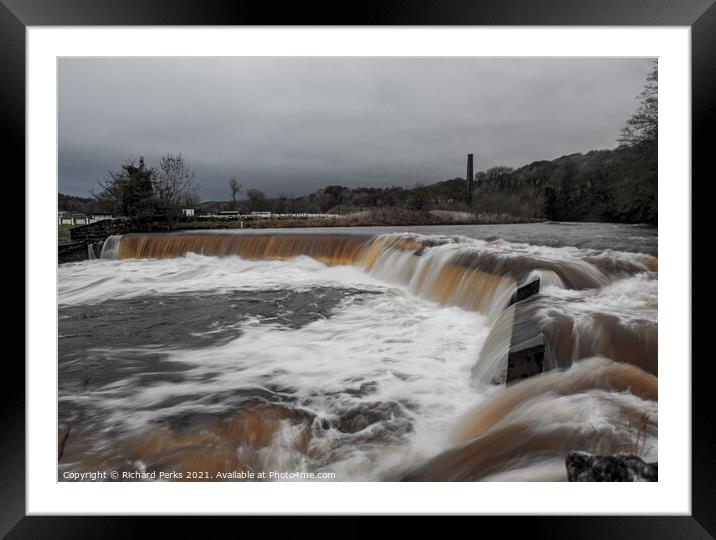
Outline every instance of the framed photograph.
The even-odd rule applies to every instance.
[[[703,166],[713,101],[716,10],[710,1],[669,2],[426,2],[421,8],[396,2],[357,7],[350,19],[306,6],[274,10],[249,3],[152,3],[138,11],[128,2],[2,2],[3,113],[19,177],[25,177],[25,363],[7,387],[1,532],[9,537],[96,536],[99,516],[117,522],[115,534],[126,536],[136,529],[123,515],[392,515],[533,516],[524,526],[549,537],[710,537],[716,529],[708,368],[692,361],[692,176]]]

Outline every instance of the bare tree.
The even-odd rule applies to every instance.
[[[182,209],[193,206],[198,200],[194,183],[195,173],[187,164],[181,153],[176,155],[169,153],[161,158],[158,170],[153,182],[154,194],[159,212],[165,214],[169,217],[179,215]]]
[[[647,78],[643,91],[639,94],[638,98],[640,102],[637,111],[628,119],[626,124],[622,129],[619,137],[618,142],[629,145],[633,145],[645,143],[656,143],[658,135],[658,64],[655,59],[652,69]]]
[[[237,208],[237,195],[242,191],[242,185],[239,181],[238,176],[232,176],[229,180],[228,184],[232,196],[233,204],[233,209],[236,210]]]

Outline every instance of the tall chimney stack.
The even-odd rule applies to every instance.
[[[471,153],[467,155],[467,170],[466,174],[467,186],[468,193],[472,193],[473,189],[473,177],[474,179],[473,170],[473,154]]]

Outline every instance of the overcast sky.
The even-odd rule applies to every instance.
[[[196,180],[202,200],[229,200],[228,177],[238,175],[245,189],[257,188],[271,195],[302,195],[333,183],[349,186],[411,186],[465,175],[465,154],[476,153],[475,171],[498,165],[515,166],[577,152],[614,147],[619,130],[634,110],[652,61],[647,59],[346,58],[152,58],[93,59],[73,58],[59,61],[59,191],[84,196],[125,160],[143,155],[149,165],[156,165],[161,154],[181,152],[196,172]]]

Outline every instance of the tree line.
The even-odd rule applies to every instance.
[[[441,210],[508,215],[523,219],[566,221],[594,221],[656,224],[658,219],[657,204],[657,163],[655,150],[647,144],[641,143],[610,150],[600,150],[563,156],[553,160],[537,161],[519,168],[495,167],[477,173],[474,192],[468,193],[465,178],[456,178],[408,188],[395,186],[386,188],[372,187],[351,188],[339,185],[331,185],[305,196],[297,197],[268,197],[254,190],[235,205],[229,202],[215,201],[200,203],[197,208],[207,213],[235,209],[243,213],[254,211],[269,211],[275,213],[328,213],[345,214],[380,208],[393,208],[424,211]]]

